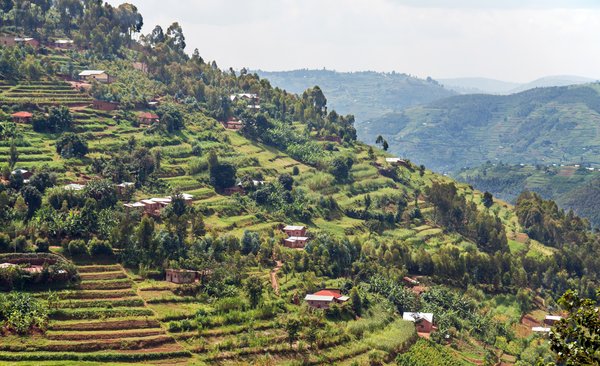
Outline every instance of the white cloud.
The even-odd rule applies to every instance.
[[[565,74],[600,77],[596,63],[600,56],[600,43],[597,38],[600,29],[600,2],[588,1],[488,1],[463,0],[447,5],[448,1],[434,0],[410,0],[406,1],[380,0],[257,0],[251,1],[179,0],[168,3],[157,0],[141,0],[136,4],[144,16],[146,33],[157,23],[166,27],[174,20],[182,24],[190,53],[196,46],[205,59],[215,59],[220,66],[239,68],[246,66],[254,69],[283,70],[298,68],[327,68],[345,71],[354,70],[398,71],[423,76],[431,75],[435,77],[484,76],[517,81],[525,81],[546,75]]]

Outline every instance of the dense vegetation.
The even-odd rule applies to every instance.
[[[476,95],[461,95],[435,101],[425,106],[412,108],[401,113],[392,114],[369,121],[368,130],[363,136],[367,141],[374,141],[379,134],[383,135],[390,144],[390,151],[401,156],[406,156],[437,171],[454,173],[465,167],[477,167],[488,161],[502,161],[509,164],[585,164],[598,165],[598,138],[595,127],[600,119],[600,100],[598,83],[561,87],[539,88],[508,96]]]
[[[600,180],[597,172],[584,166],[544,166],[540,165],[530,166],[487,163],[477,168],[464,169],[458,174],[457,178],[472,185],[477,189],[491,192],[501,199],[514,203],[519,194],[525,189],[540,194],[543,198],[555,200],[560,207],[573,210],[576,214],[589,220],[594,227],[598,227],[600,223],[600,217],[597,209],[600,195],[598,189]]]
[[[2,7],[3,32],[33,34],[43,42],[38,50],[28,45],[0,47],[4,61],[0,83],[2,182],[0,186],[0,251],[12,261],[1,274],[17,273],[6,287],[16,290],[1,299],[0,319],[9,329],[0,345],[0,361],[64,361],[133,362],[163,359],[204,364],[239,362],[310,364],[355,363],[384,364],[396,360],[401,364],[431,358],[450,364],[475,361],[494,364],[506,353],[518,364],[529,364],[548,349],[528,329],[522,333],[521,316],[535,310],[543,313],[556,309],[555,299],[569,287],[591,295],[600,282],[595,259],[585,257],[586,251],[596,248],[597,239],[585,221],[528,192],[519,199],[516,209],[410,162],[388,163],[384,138],[379,149],[358,142],[353,115],[341,115],[330,109],[322,89],[314,85],[296,96],[247,71],[220,70],[215,62],[204,61],[197,50],[188,56],[182,27],[175,22],[165,30],[158,26],[135,42],[143,20],[130,3],[115,8],[99,1],[7,2]],[[418,342],[414,324],[400,319],[402,311],[432,311],[437,328],[429,343]],[[329,287],[337,288],[350,299],[320,312],[303,303],[304,295]],[[104,69],[117,80],[106,85],[93,81],[87,90],[63,82],[84,69]],[[281,227],[286,224],[307,225],[310,239],[302,251],[283,246]],[[199,281],[180,286],[163,281],[167,269],[195,270]],[[160,210],[124,206],[150,197],[169,203]],[[46,46],[56,37],[71,37],[76,41],[74,50],[59,50]],[[95,110],[90,105],[91,98],[120,103],[115,111]],[[37,55],[47,55],[47,62],[31,75],[23,72]],[[11,113],[22,110],[33,112],[31,124],[11,121]],[[36,267],[35,259],[53,255],[68,259]],[[233,118],[244,121],[240,131],[226,130],[222,124]],[[147,127],[138,115],[149,110],[158,115]],[[421,286],[410,288],[403,277],[418,276]],[[39,337],[15,337],[13,333],[40,333]],[[19,312],[6,312],[14,303]]]

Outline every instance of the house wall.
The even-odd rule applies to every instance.
[[[289,236],[293,236],[302,237],[306,235],[306,229],[302,229],[304,230],[284,230],[287,235]]]
[[[432,329],[432,325],[429,321],[425,320],[421,320],[421,321],[415,323],[415,325],[417,332],[426,333],[430,333]]]
[[[330,302],[326,301],[321,301],[307,300],[308,305],[314,308],[322,309],[326,309],[329,308],[330,304]]]

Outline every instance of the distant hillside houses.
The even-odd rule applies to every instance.
[[[39,47],[40,44],[39,41],[34,38],[30,37],[25,37],[5,36],[0,36],[0,45],[5,46],[28,45],[32,46],[33,47]]]
[[[84,70],[78,74],[80,80],[83,81],[90,82],[94,80],[104,83],[109,83],[111,82],[111,78],[107,72],[103,70]]]
[[[165,207],[172,203],[172,199],[171,195],[166,197],[145,199],[137,202],[124,204],[125,210],[128,211],[138,211],[147,215],[155,217],[160,217],[160,211]],[[183,193],[182,197],[187,205],[191,205],[192,203],[193,195]]]
[[[306,233],[306,227],[304,226],[288,225],[283,228],[283,230],[289,238],[284,239],[283,242],[284,246],[295,249],[303,249],[309,240],[309,238]]]

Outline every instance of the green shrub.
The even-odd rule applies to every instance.
[[[44,330],[46,326],[48,318],[48,308],[39,300],[26,293],[9,293],[8,295],[0,294],[0,323],[2,327],[18,334],[26,334],[35,328]]]
[[[36,247],[37,247],[36,252],[45,253],[49,252],[49,242],[47,238],[38,238],[35,243]]]
[[[76,240],[71,240],[68,244],[67,249],[70,255],[73,256],[81,256],[87,254],[87,247],[85,241],[80,239],[74,239]]]
[[[92,239],[88,244],[89,248],[88,249],[89,255],[93,257],[96,256],[109,256],[113,254],[113,250],[112,247],[108,241],[100,240],[96,239]]]

